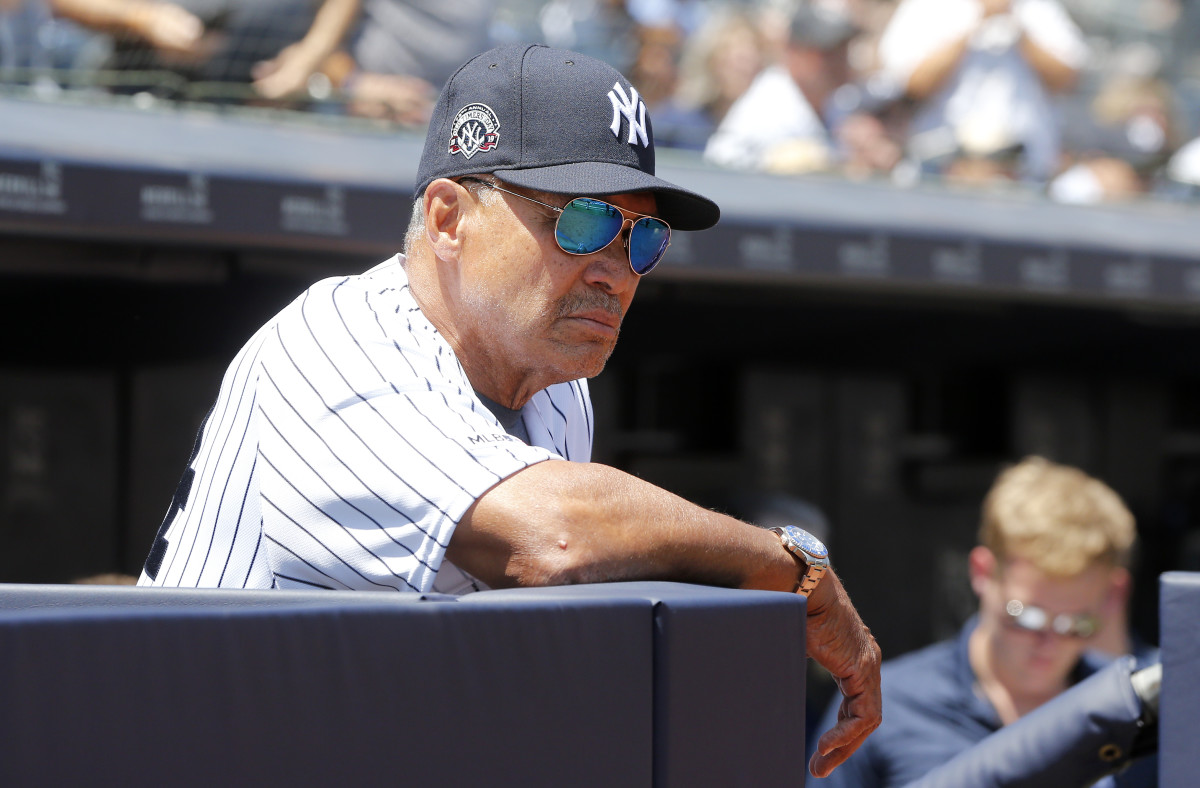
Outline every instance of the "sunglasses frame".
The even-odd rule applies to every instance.
[[[671,243],[672,228],[666,221],[658,217],[634,212],[593,197],[574,197],[564,206],[558,207],[505,188],[492,181],[470,176],[459,179],[459,183],[466,181],[475,182],[537,204],[556,212],[559,216],[555,226],[555,243],[565,253],[575,256],[585,256],[602,251],[621,237],[629,265],[634,274],[640,277],[650,273],[660,263]],[[580,198],[603,204],[617,211],[622,217],[622,225],[614,237],[602,247],[590,252],[574,252],[564,248],[558,240],[557,233],[558,224],[567,207]],[[658,257],[645,271],[639,273],[632,263],[629,239],[635,224],[643,218],[652,219],[663,224],[667,229],[668,234],[667,243]],[[627,225],[630,229],[628,236],[625,231]],[[627,214],[632,214],[634,218],[630,218]]]
[[[1042,633],[1050,632],[1062,636],[1083,639],[1091,638],[1100,629],[1100,622],[1095,614],[1061,614],[1052,616],[1042,608],[1013,599],[1008,601],[1005,607],[1005,612],[1009,617],[1011,625],[1025,632]],[[1042,623],[1040,627],[1031,626],[1021,619],[1027,616],[1042,617]]]

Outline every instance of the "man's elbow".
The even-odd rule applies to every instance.
[[[507,579],[515,586],[556,586],[644,580],[670,580],[736,586],[733,578],[727,583],[714,582],[714,578],[680,569],[664,556],[633,545],[620,546],[588,534],[561,533],[539,541],[533,549],[522,549],[511,554],[506,568]]]
[[[1023,46],[1024,56],[1048,91],[1061,94],[1070,92],[1075,88],[1079,80],[1080,70],[1046,51],[1038,48],[1027,39]]]
[[[512,556],[506,574],[513,585],[533,587],[556,586],[603,582],[616,578],[591,556],[582,545],[573,545],[565,538],[533,550]]]

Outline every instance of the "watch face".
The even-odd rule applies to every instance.
[[[803,530],[794,526],[785,526],[784,530],[792,540],[806,552],[817,558],[827,558],[828,552],[824,544],[814,536]]]

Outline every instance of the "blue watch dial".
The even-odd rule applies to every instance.
[[[785,526],[784,529],[789,537],[806,552],[818,558],[828,558],[828,550],[822,542],[807,532],[794,526]]]

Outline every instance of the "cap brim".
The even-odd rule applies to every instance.
[[[495,175],[507,183],[554,194],[599,196],[651,191],[655,193],[657,204],[656,214],[675,229],[690,231],[707,229],[715,225],[720,217],[720,210],[716,203],[698,194],[636,169],[618,164],[599,162],[579,162],[528,169],[495,169]]]

